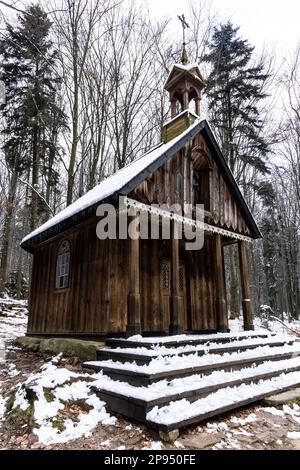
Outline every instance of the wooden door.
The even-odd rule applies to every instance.
[[[160,266],[160,283],[161,305],[161,311],[163,330],[168,330],[170,321],[170,306],[171,284],[171,262],[167,259],[162,259]]]
[[[170,321],[171,279],[171,261],[168,259],[162,259],[160,267],[160,280],[161,302],[161,309],[163,329],[168,330]],[[182,262],[180,262],[179,271],[179,290],[181,317],[180,321],[184,331],[187,329],[187,310],[186,287],[186,275],[185,264]]]

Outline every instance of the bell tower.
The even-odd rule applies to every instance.
[[[185,29],[189,27],[185,20],[184,15],[179,18],[182,23],[183,29],[183,46],[181,58],[181,63],[173,65],[163,89],[168,92],[171,105],[171,121],[165,124],[163,129],[164,141],[168,141],[177,136],[191,125],[194,121],[200,117],[200,107],[202,91],[205,87],[206,83],[201,74],[198,64],[189,64],[186,50],[185,35]],[[169,132],[171,125],[173,132]],[[174,125],[176,121],[176,127]]]
[[[197,116],[200,116],[200,109],[201,93],[205,86],[205,82],[197,64],[174,64],[164,87],[169,93],[171,108],[171,118],[173,118],[182,111],[189,110],[191,101],[195,103],[195,107],[194,111]]]

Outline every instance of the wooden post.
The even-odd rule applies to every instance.
[[[127,316],[126,335],[127,337],[138,334],[141,334],[141,327],[140,304],[140,296],[139,273],[139,251],[140,247],[139,238],[135,239],[129,239],[130,246],[129,259],[129,282],[128,305]]]
[[[171,294],[170,317],[169,334],[174,335],[181,334],[182,330],[181,319],[182,318],[181,311],[181,304],[179,294],[179,241],[176,237],[176,222],[172,221],[171,246],[172,253],[171,254]]]
[[[253,321],[251,300],[250,297],[249,278],[247,257],[246,246],[244,241],[239,241],[239,256],[240,272],[242,295],[242,304],[244,323],[244,331],[250,330],[254,330]]]
[[[195,98],[195,111],[198,116],[200,116],[200,100],[197,96],[197,98]]]
[[[223,253],[221,241],[221,237],[218,233],[215,237],[215,259],[216,281],[216,301],[217,323],[217,331],[222,332],[228,332],[228,321],[226,300],[225,291],[225,284],[223,264]]]
[[[189,108],[189,95],[188,90],[184,90],[183,95],[183,110],[185,110]]]
[[[171,118],[174,118],[176,115],[176,99],[172,98],[171,101]]]

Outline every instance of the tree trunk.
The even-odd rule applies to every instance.
[[[17,183],[17,177],[15,173],[12,173],[10,183],[9,193],[7,203],[6,211],[4,219],[3,229],[2,236],[2,249],[0,267],[0,293],[4,292],[7,279],[8,268],[9,252],[11,236],[12,228],[12,218],[14,210],[14,205],[16,193]]]
[[[74,176],[74,171],[75,167],[77,151],[78,141],[78,135],[79,95],[78,70],[78,40],[76,28],[74,29],[72,38],[73,54],[72,60],[73,62],[73,68],[74,90],[74,99],[72,113],[72,140],[70,160],[68,170],[67,198],[67,205],[71,205],[73,198]]]
[[[73,115],[72,132],[72,143],[70,159],[68,170],[67,198],[67,205],[71,205],[73,198],[74,175],[78,142],[78,90],[74,97]]]
[[[31,207],[31,216],[30,227],[31,231],[35,230],[37,222],[38,200],[38,195],[36,190],[38,190],[39,178],[39,162],[40,158],[39,143],[39,127],[36,123],[33,130],[33,141],[32,152],[33,156],[32,165],[32,184]]]

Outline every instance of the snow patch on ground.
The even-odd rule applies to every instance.
[[[28,311],[26,306],[27,302],[23,300],[18,300],[7,297],[0,297],[0,311],[1,315],[0,320],[0,362],[3,362],[5,358],[4,354],[1,354],[1,350],[4,351],[7,342],[13,341],[16,337],[24,335],[26,331],[27,323],[27,317]]]
[[[263,319],[258,316],[254,316],[253,320],[255,331],[265,332],[272,333],[281,334],[285,334],[289,331],[281,323],[275,320],[271,319]],[[229,320],[229,326],[231,333],[243,333],[243,319],[242,315],[234,320]],[[285,325],[295,330],[300,330],[300,320],[289,321],[289,318],[287,314],[284,314],[282,319],[280,320],[284,321]],[[271,308],[268,306],[260,306],[266,308]],[[268,328],[265,327],[268,326]]]
[[[300,439],[300,432],[288,432],[287,437],[289,439],[298,439],[296,440]]]
[[[8,399],[3,397],[4,396],[0,395],[0,423],[3,419],[3,417],[6,410],[6,404]],[[1,386],[1,381],[0,384]]]
[[[250,414],[250,415],[245,418],[241,418],[234,416],[231,418],[231,422],[234,424],[237,424],[243,426],[250,423],[255,422],[257,419],[256,415],[253,413]]]
[[[163,446],[163,444],[161,442],[157,441],[152,441],[150,445],[150,447],[146,447],[148,446],[142,448],[142,450],[162,450]]]
[[[265,407],[267,408],[263,408],[263,412],[264,411],[271,414],[275,416],[284,416],[284,412],[281,410],[274,407]]]
[[[216,432],[221,430],[223,431],[227,431],[228,429],[228,425],[224,422],[218,423],[219,422],[215,423],[207,423],[206,428],[207,428],[207,432],[210,433]]]
[[[262,411],[272,414],[276,416],[285,417],[288,415],[292,417],[294,421],[300,424],[300,406],[296,403],[295,403],[291,405],[292,406],[286,404],[280,409],[273,407],[267,407],[261,408]]]
[[[16,392],[13,408],[19,407],[25,411],[30,405],[27,395],[26,390],[29,389],[35,394],[34,405],[34,417],[36,425],[32,432],[37,435],[40,442],[45,444],[64,443],[83,436],[88,437],[96,426],[100,424],[105,425],[112,425],[116,423],[116,418],[111,416],[106,412],[105,405],[90,389],[93,382],[93,377],[89,374],[80,374],[57,366],[61,355],[58,355],[49,362],[43,365],[38,373],[31,374],[24,383],[19,383]],[[58,418],[59,413],[66,407],[69,401],[75,402],[79,400],[84,400],[86,406],[91,408],[89,411],[83,411],[78,414],[76,421],[70,419],[60,420],[60,427],[55,426],[55,422]],[[45,389],[50,390],[52,395],[50,399],[45,396]]]

